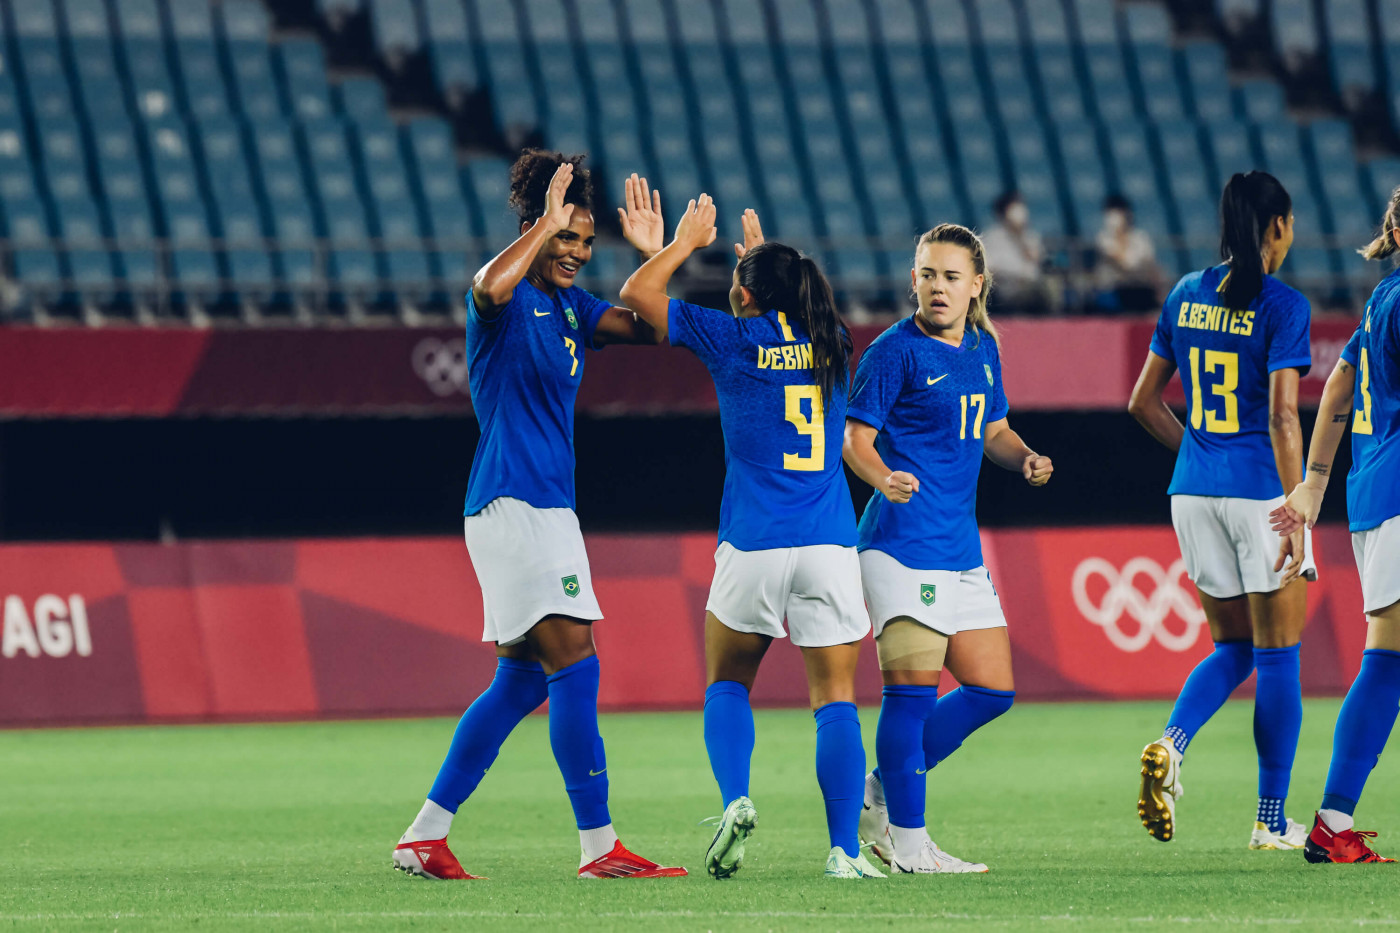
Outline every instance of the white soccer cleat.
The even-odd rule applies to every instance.
[[[942,849],[930,839],[925,838],[916,858],[909,864],[902,863],[897,854],[891,863],[891,870],[896,873],[985,873],[989,870],[987,865],[967,861],[951,855]]]
[[[1182,756],[1170,738],[1165,736],[1145,746],[1141,758],[1141,778],[1138,811],[1142,824],[1153,837],[1164,842],[1172,840],[1175,831],[1174,814],[1176,801],[1183,796],[1184,790],[1180,777]]]
[[[862,812],[859,823],[859,839],[862,844],[870,846],[873,853],[888,866],[893,856],[893,848],[889,832],[888,810],[885,804],[876,802],[872,792],[871,783],[879,784],[873,773],[867,776]]]
[[[863,855],[859,854],[854,858],[846,854],[840,846],[831,848],[825,867],[825,875],[828,877],[846,879],[882,878],[886,877],[874,867]]]
[[[730,802],[720,820],[720,824],[706,854],[705,863],[707,872],[716,879],[729,878],[741,867],[745,851],[746,840],[753,831],[757,818],[756,808],[748,797],[742,796]]]
[[[1286,817],[1286,829],[1282,834],[1275,834],[1264,822],[1256,821],[1250,839],[1249,850],[1294,850],[1304,848],[1309,834],[1308,827]]]

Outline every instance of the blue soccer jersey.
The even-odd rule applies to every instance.
[[[1387,276],[1375,289],[1359,326],[1342,353],[1342,358],[1356,368],[1352,426],[1353,463],[1348,475],[1347,496],[1349,522],[1351,531],[1367,531],[1400,514],[1400,308],[1400,270]]]
[[[842,446],[848,391],[845,378],[838,378],[830,398],[823,400],[820,388],[813,383],[811,344],[800,323],[775,310],[748,319],[674,299],[669,301],[669,342],[694,351],[710,372],[716,385],[725,449],[726,470],[718,539],[744,551],[826,544],[852,547],[856,541],[854,511],[842,464]]]
[[[911,569],[966,571],[981,566],[983,561],[974,507],[987,425],[1007,417],[1008,407],[1002,384],[999,350],[991,336],[968,328],[958,347],[925,335],[911,316],[888,328],[866,349],[857,368],[848,415],[879,429],[874,447],[891,470],[909,472],[920,480],[920,488],[907,504],[892,503],[878,490],[873,493],[859,523],[859,550],[880,550]]]
[[[498,497],[513,497],[538,508],[575,507],[574,407],[585,364],[584,347],[592,347],[597,324],[611,304],[574,286],[551,296],[522,279],[500,315],[489,321],[479,317],[471,291],[467,294],[466,354],[472,403],[480,425],[480,438],[472,465],[464,513],[473,516]]]
[[[1150,351],[1178,366],[1189,410],[1184,438],[1177,457],[1169,494],[1269,500],[1284,494],[1274,458],[1269,433],[1269,373],[1295,367],[1305,374],[1311,366],[1309,302],[1303,295],[1270,275],[1264,277],[1262,290],[1245,310],[1222,307],[1221,289],[1230,267],[1222,265],[1184,276],[1168,296],[1151,342]]]

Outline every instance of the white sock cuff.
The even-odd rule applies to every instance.
[[[1329,809],[1322,809],[1318,811],[1319,816],[1329,829],[1336,833],[1354,829],[1354,819],[1352,815],[1343,813],[1337,810]]]
[[[610,853],[619,839],[611,822],[605,826],[579,831],[582,854],[581,867]]]
[[[415,842],[429,840],[445,839],[449,833],[454,814],[431,800],[425,800],[424,805],[400,842]]]
[[[873,771],[867,775],[865,785],[866,791],[875,805],[883,807],[886,803],[882,783]]]

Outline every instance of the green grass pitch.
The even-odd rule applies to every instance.
[[[624,840],[645,856],[690,868],[691,878],[645,882],[576,881],[577,839],[542,717],[531,717],[512,737],[478,793],[460,812],[451,840],[468,870],[490,876],[489,883],[438,883],[409,878],[389,868],[389,850],[419,806],[454,726],[450,719],[0,732],[0,928],[112,930],[479,930],[925,930],[935,925],[977,929],[1149,929],[1163,927],[1400,925],[1400,866],[1310,866],[1299,853],[1249,852],[1256,780],[1250,703],[1232,702],[1191,746],[1176,841],[1157,844],[1140,828],[1135,813],[1138,751],[1160,729],[1168,703],[1023,704],[981,733],[930,775],[929,814],[933,835],[948,851],[990,863],[991,874],[842,882],[821,877],[827,845],[813,767],[812,717],[803,711],[759,712],[752,793],[761,817],[741,873],[721,883],[703,874],[703,855],[712,831],[696,823],[719,810],[695,713],[605,716],[614,818]],[[1308,702],[1289,810],[1295,818],[1309,819],[1325,776],[1337,700]],[[1368,787],[1359,825],[1381,831],[1380,852],[1400,855],[1400,793],[1394,759],[1383,759]],[[876,710],[866,709],[863,718],[868,749],[873,741]]]

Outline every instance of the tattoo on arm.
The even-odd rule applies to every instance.
[[[1344,423],[1349,419],[1350,415],[1346,413],[1341,413],[1337,414],[1334,414],[1332,418],[1332,423]]]
[[[1339,371],[1343,374],[1348,374],[1351,370],[1351,365],[1344,360],[1340,360],[1338,365],[1339,367]]]
[[[1309,471],[1316,473],[1322,476],[1327,476],[1330,472],[1330,465],[1319,462],[1314,462],[1309,465]]]

